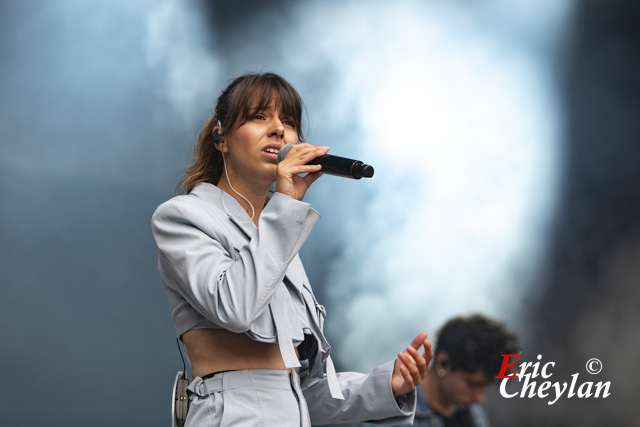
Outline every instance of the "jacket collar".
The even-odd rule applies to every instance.
[[[225,213],[232,222],[249,238],[254,232],[256,227],[241,205],[237,201],[234,197],[225,192],[213,184],[204,182],[196,185],[189,195],[195,195]]]

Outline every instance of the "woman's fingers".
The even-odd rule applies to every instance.
[[[434,354],[433,348],[430,342],[426,339],[425,338],[423,345],[424,349],[423,356],[426,362],[427,367],[428,366]]]
[[[415,361],[412,357],[408,355],[406,349],[405,352],[400,352],[398,357],[399,357],[403,365],[408,371],[409,374],[408,381],[409,384],[413,384],[413,386],[417,385],[421,380],[420,371]]]
[[[304,165],[314,159],[327,153],[329,149],[328,147],[311,145],[306,143],[299,144],[296,144],[291,147],[282,162],[288,165]]]
[[[429,363],[433,354],[430,342],[428,341],[426,332],[420,332],[414,339],[410,345],[406,347],[405,351],[398,353],[398,358],[401,362],[400,371],[408,385],[412,385],[411,389],[419,384],[425,378]],[[422,354],[417,350],[424,345],[424,353]]]
[[[408,386],[408,385],[413,383],[413,378],[410,372],[407,368],[406,365],[400,364],[399,367],[400,373],[401,373],[403,377],[405,382],[405,386],[404,388],[405,390],[409,390],[414,389],[415,385],[415,383],[413,387]]]
[[[321,171],[315,171],[317,172],[312,172],[306,174],[302,179],[305,181],[307,188],[320,177],[323,175]]]
[[[413,340],[411,344],[411,346],[412,346],[417,350],[423,345],[428,336],[428,332],[423,331],[417,335]]]
[[[408,346],[406,351],[411,355],[416,365],[420,379],[420,381],[426,376],[427,366],[427,362],[423,356],[412,346]]]
[[[321,165],[307,165],[311,160],[324,154],[328,151],[328,147],[317,146],[304,143],[293,145],[283,160],[278,165],[278,176],[276,182],[276,190],[298,200],[302,200],[307,190],[311,184],[321,176]]]

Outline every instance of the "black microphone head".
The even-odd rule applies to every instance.
[[[277,156],[277,161],[280,162],[283,160],[290,149],[294,144],[292,143],[288,143],[279,149]]]
[[[351,170],[351,177],[356,179],[360,179],[364,177],[367,178],[371,178],[374,174],[374,168],[371,166],[363,163],[359,161],[353,163]]]

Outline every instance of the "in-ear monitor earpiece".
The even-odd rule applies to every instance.
[[[213,139],[215,143],[221,143],[223,140],[221,134],[222,136],[222,128],[220,120],[217,120],[216,127],[217,125],[217,131],[216,129],[213,133]]]

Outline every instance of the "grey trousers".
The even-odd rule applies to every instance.
[[[197,377],[188,385],[190,405],[185,427],[218,426],[258,426],[307,427],[311,426],[307,405],[301,390],[299,375],[294,371],[260,369],[223,372],[205,380]]]

